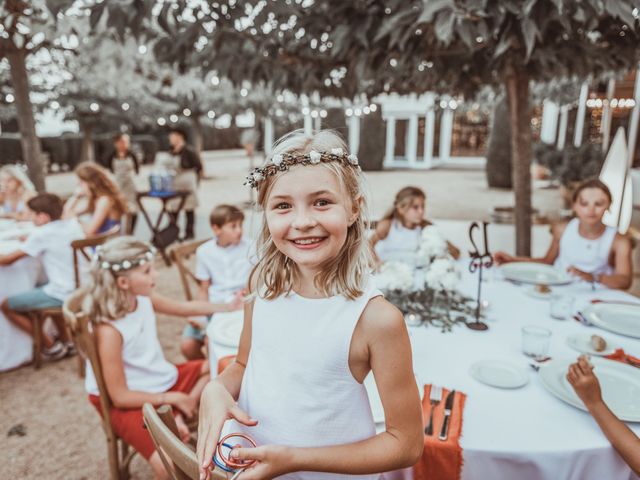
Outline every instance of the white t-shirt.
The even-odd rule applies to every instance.
[[[49,282],[44,287],[44,292],[48,295],[63,301],[75,288],[75,283],[73,265],[73,253],[71,242],[78,239],[85,238],[85,233],[76,218],[64,220],[56,220],[38,227],[31,232],[24,243],[20,246],[20,250],[32,257],[38,258],[41,262]]]
[[[243,238],[239,244],[221,247],[217,244],[217,239],[213,238],[200,246],[196,251],[196,268],[195,275],[198,280],[206,281],[210,279],[211,285],[208,292],[209,301],[216,303],[229,301],[230,297],[236,292],[246,287],[252,266],[252,250],[249,243]]]

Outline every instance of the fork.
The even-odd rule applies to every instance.
[[[429,422],[427,426],[424,431],[426,435],[433,435],[433,414],[436,407],[438,406],[442,399],[442,387],[432,385],[430,393],[430,398],[431,410],[430,415]]]

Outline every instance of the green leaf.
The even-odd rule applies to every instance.
[[[106,6],[105,2],[96,5],[91,9],[90,18],[90,26],[93,31],[101,18]]]
[[[443,11],[438,14],[435,24],[435,29],[436,37],[445,44],[449,44],[452,38],[453,34],[453,28],[455,21],[455,17],[452,11]]]
[[[421,14],[417,21],[418,24],[425,23],[431,23],[437,13],[445,9],[453,9],[455,5],[452,0],[423,0],[423,9]]]
[[[475,36],[473,35],[471,22],[464,20],[459,21],[457,31],[458,34],[464,43],[471,49],[475,46]]]
[[[493,54],[493,58],[497,58],[511,48],[512,44],[512,40],[510,34],[506,34],[508,35],[503,36],[498,44],[495,49]]]
[[[528,61],[535,45],[536,36],[538,32],[537,28],[533,20],[529,18],[525,18],[522,23],[522,31],[525,43],[526,49],[526,61]]]

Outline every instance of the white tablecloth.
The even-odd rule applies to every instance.
[[[528,480],[627,480],[637,478],[614,451],[589,414],[570,406],[548,393],[535,372],[528,367],[530,360],[521,353],[521,327],[528,324],[543,326],[552,330],[550,354],[554,358],[575,357],[579,354],[565,344],[567,335],[582,332],[598,332],[630,353],[640,356],[640,341],[583,326],[574,320],[557,321],[550,318],[548,301],[529,297],[524,292],[525,286],[516,286],[500,279],[499,275],[488,273],[489,281],[483,283],[483,297],[490,301],[488,316],[489,330],[484,332],[473,331],[462,325],[447,333],[432,327],[409,327],[413,352],[414,370],[420,383],[431,383],[463,391],[468,395],[465,409],[461,444],[464,454],[463,480],[515,479]],[[530,371],[530,381],[525,387],[515,390],[502,390],[484,385],[471,378],[468,371],[473,363],[487,358],[505,360],[521,365]],[[616,300],[638,300],[625,293],[600,288],[593,292],[589,284],[580,283],[553,289],[575,296],[577,308],[584,306],[593,298]],[[473,297],[477,287],[476,278],[465,272],[461,286],[462,291]],[[210,348],[217,357],[235,353],[234,349],[216,344],[210,335]],[[386,479],[411,478],[411,469],[385,474]],[[640,424],[629,424],[636,433],[640,435]]]
[[[0,371],[11,369],[30,361],[32,357],[32,338],[27,334],[8,321],[8,320],[0,310]],[[29,257],[25,257],[7,266],[0,266],[0,302],[4,301],[6,297],[24,292],[34,288],[41,272],[39,260]],[[2,241],[0,245],[0,253],[8,253],[19,246],[19,242]]]

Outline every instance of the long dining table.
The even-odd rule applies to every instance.
[[[461,391],[467,394],[461,440],[464,462],[462,472],[462,480],[510,479],[531,480],[628,480],[637,478],[614,450],[589,414],[566,403],[550,393],[543,384],[540,373],[529,367],[534,362],[522,353],[522,326],[539,325],[552,331],[549,354],[551,362],[575,360],[580,353],[567,345],[567,337],[573,334],[598,334],[630,354],[640,356],[640,340],[586,326],[572,319],[556,320],[550,316],[549,299],[534,298],[526,293],[531,286],[519,285],[503,280],[498,269],[492,268],[483,281],[483,298],[488,301],[485,320],[489,327],[487,331],[475,331],[458,324],[449,333],[432,326],[408,326],[413,354],[414,372],[420,385],[431,384]],[[469,374],[472,364],[484,359],[494,359],[520,367],[530,377],[527,385],[516,389],[495,388],[479,382]],[[639,299],[624,292],[580,282],[564,286],[553,287],[554,293],[573,297],[576,311],[586,307],[593,300],[633,302],[640,303]],[[208,326],[209,346],[214,358],[235,353],[235,349],[226,337],[224,344],[216,343],[216,316]],[[462,262],[460,268],[463,274],[458,289],[465,294],[474,297],[477,287],[477,277],[469,273]],[[365,380],[373,411],[382,407],[373,382]],[[412,478],[412,469],[386,473],[385,480],[407,480]],[[243,321],[240,311],[218,317],[226,324],[228,338],[229,323]],[[640,423],[628,423],[631,429],[640,436]],[[384,422],[377,424],[379,431],[384,429]]]

